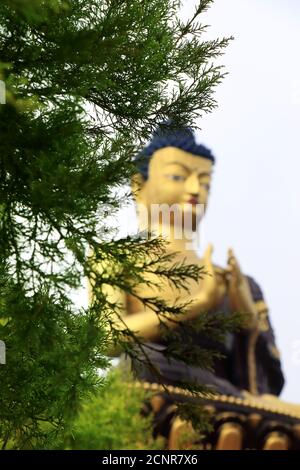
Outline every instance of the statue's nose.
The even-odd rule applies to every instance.
[[[199,196],[200,188],[199,180],[197,175],[193,173],[186,179],[185,186],[186,192],[192,196],[193,197],[197,197]]]

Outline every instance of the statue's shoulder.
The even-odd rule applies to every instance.
[[[264,297],[262,289],[260,285],[257,280],[253,277],[245,274],[246,277],[248,281],[252,295],[254,301],[256,302],[264,300]]]

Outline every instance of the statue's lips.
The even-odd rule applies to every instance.
[[[188,204],[190,204],[195,205],[199,203],[199,200],[196,198],[192,198],[188,200],[187,203]]]

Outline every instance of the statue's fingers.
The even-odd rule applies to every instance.
[[[229,247],[228,252],[228,265],[234,266],[233,265],[235,264],[236,260],[234,253],[231,247],[230,249]]]
[[[212,260],[213,245],[211,244],[209,244],[206,249],[204,253],[204,264],[206,269],[209,274],[213,275],[214,271]]]
[[[204,253],[204,258],[205,264],[211,265],[212,264],[212,260],[213,246],[212,244],[208,244],[208,245]]]
[[[230,248],[228,251],[228,265],[233,267],[236,272],[240,274],[241,274],[241,271],[239,263],[232,249]]]
[[[228,267],[231,267],[231,271],[232,281],[234,283],[240,284],[243,278],[243,276],[239,263],[236,258],[233,252],[233,250],[231,250],[231,256],[232,256],[228,262]]]

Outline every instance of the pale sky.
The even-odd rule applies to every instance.
[[[232,246],[245,274],[251,275],[261,286],[270,309],[270,316],[275,331],[278,347],[282,355],[286,384],[281,398],[300,403],[300,290],[298,268],[300,264],[300,252],[298,244],[300,239],[299,207],[300,201],[300,168],[298,144],[300,113],[300,4],[298,0],[215,0],[215,4],[203,17],[203,22],[211,25],[209,37],[234,35],[235,39],[230,45],[221,60],[229,74],[222,85],[218,87],[216,95],[220,107],[198,121],[202,130],[198,137],[200,141],[212,149],[217,158],[209,208],[202,230],[201,251],[209,241],[214,245],[214,263],[225,265],[227,248]],[[118,222],[121,228],[119,236],[131,231],[135,210],[131,207],[121,212]],[[186,0],[184,4],[183,14],[193,10],[194,0]],[[130,219],[131,227],[127,227]]]

